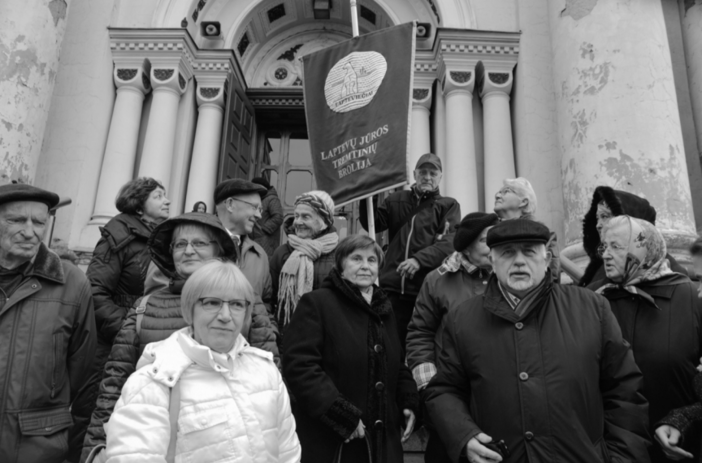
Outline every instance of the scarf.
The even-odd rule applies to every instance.
[[[294,235],[288,235],[288,244],[294,249],[281,269],[278,294],[279,308],[283,313],[283,325],[288,324],[302,295],[312,291],[314,278],[314,263],[321,255],[333,252],[339,241],[337,232],[331,232],[314,239],[302,239]]]
[[[447,257],[438,269],[438,274],[443,275],[446,273],[454,273],[460,270],[461,268],[471,275],[476,272],[486,272],[486,274],[492,273],[490,270],[482,269],[474,265],[470,261],[462,252],[455,251]]]

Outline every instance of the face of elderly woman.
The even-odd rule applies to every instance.
[[[628,251],[629,235],[629,227],[623,224],[606,229],[602,238],[602,244],[599,249],[604,263],[606,276],[611,280],[615,282],[620,282],[625,277],[626,269],[626,260]]]
[[[206,262],[217,257],[217,247],[205,230],[198,226],[191,226],[176,230],[171,246],[172,255],[177,273],[181,276],[187,278],[198,269]]]
[[[193,310],[193,335],[195,340],[201,344],[217,352],[226,353],[232,349],[237,337],[240,333],[245,322],[247,302],[230,287],[210,291],[200,297]]]
[[[295,207],[294,214],[294,220],[293,224],[296,236],[303,239],[314,239],[324,228],[325,224],[321,216],[310,206],[306,204],[299,204]]]
[[[342,277],[362,290],[366,289],[374,283],[377,278],[378,272],[378,258],[373,247],[363,249],[355,249],[343,262]]]
[[[491,226],[485,228],[480,234],[463,252],[463,253],[473,265],[485,269],[490,269],[492,265],[489,259],[490,249],[486,243],[487,232],[492,228]]]
[[[143,212],[143,217],[153,222],[161,222],[169,217],[169,208],[170,202],[166,196],[165,190],[159,187],[158,187],[152,191],[144,203]]]

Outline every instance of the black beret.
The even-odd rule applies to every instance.
[[[261,195],[266,193],[267,189],[262,186],[243,179],[229,179],[231,180],[226,180],[220,183],[215,187],[214,196],[214,202],[217,204],[232,196],[244,194],[255,193]]]
[[[513,219],[511,220],[504,220],[489,230],[487,237],[487,244],[490,248],[505,244],[519,242],[530,242],[547,243],[550,238],[550,230],[543,224],[539,222],[527,219]]]
[[[498,216],[493,213],[475,212],[467,215],[463,218],[456,230],[455,236],[453,241],[454,249],[458,251],[463,251],[480,235],[485,228],[495,225],[499,220]]]
[[[0,204],[18,201],[32,201],[44,203],[50,209],[56,206],[60,200],[57,194],[26,184],[8,184],[0,186]]]

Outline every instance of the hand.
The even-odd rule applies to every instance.
[[[499,454],[489,449],[483,445],[491,442],[493,438],[483,433],[479,433],[478,435],[470,440],[467,445],[467,451],[468,461],[472,463],[482,463],[501,462],[502,458]]]
[[[401,441],[403,443],[407,441],[412,434],[416,419],[415,415],[412,411],[408,409],[403,409],[403,413],[405,417],[405,425],[402,436]]]
[[[352,440],[356,438],[364,438],[365,436],[365,427],[361,420],[360,419],[356,429],[349,437],[349,438],[344,441],[344,443],[348,443]]]
[[[677,446],[680,440],[681,434],[679,430],[669,425],[661,425],[655,431],[655,438],[661,446],[664,453],[665,453],[666,457],[672,460],[681,460],[684,458],[693,458],[693,455]]]
[[[397,271],[401,276],[409,278],[413,278],[416,272],[419,270],[420,266],[419,262],[415,258],[410,258],[401,263],[397,268]]]
[[[702,372],[702,356],[700,359],[700,364],[696,367],[697,371]]]

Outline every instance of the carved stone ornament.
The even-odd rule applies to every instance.
[[[184,90],[186,86],[186,81],[182,74],[179,73],[178,80],[179,78],[179,85],[182,90]]]
[[[200,94],[203,99],[208,99],[208,100],[216,98],[219,95],[220,89],[219,87],[204,87],[200,88]]]
[[[127,82],[133,80],[136,76],[138,72],[138,69],[117,69],[117,78],[122,81]]]
[[[142,72],[142,84],[143,86],[147,91],[151,89],[151,85],[148,74],[144,72]]]
[[[509,79],[509,73],[495,73],[489,72],[491,73],[488,73],[489,80],[495,84],[501,85],[507,83]]]
[[[420,101],[426,99],[429,94],[429,89],[413,89],[413,99],[416,100]]]
[[[452,80],[456,83],[460,84],[469,82],[471,78],[472,74],[471,72],[461,71],[450,71],[450,76]]]
[[[159,81],[166,81],[170,79],[174,74],[174,69],[157,69],[153,70],[154,78]]]

